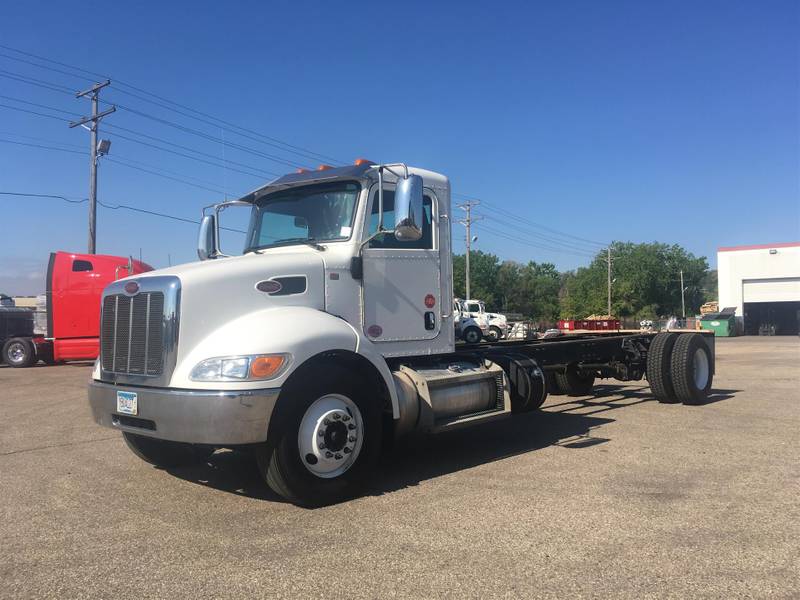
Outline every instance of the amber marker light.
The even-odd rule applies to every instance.
[[[283,355],[270,355],[268,356],[259,356],[251,360],[250,367],[250,377],[258,379],[269,378],[279,371],[284,364],[286,359]]]

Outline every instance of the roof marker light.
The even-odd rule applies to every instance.
[[[298,168],[296,171],[296,173],[300,174],[309,172],[309,169],[303,168]]]
[[[322,171],[329,170],[333,168],[331,165],[324,164],[320,164],[317,169],[318,171]]]
[[[372,161],[368,159],[362,158],[357,158],[354,164],[357,166],[368,165],[372,165],[377,164]]]

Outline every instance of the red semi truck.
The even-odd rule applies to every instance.
[[[79,254],[59,251],[50,254],[46,280],[45,305],[35,313],[29,311],[21,318],[19,309],[14,314],[13,326],[6,327],[2,340],[2,361],[13,367],[29,367],[42,360],[48,363],[71,360],[94,360],[99,353],[100,299],[104,288],[110,283],[120,278],[151,271],[152,267],[140,261],[117,256],[91,254]],[[4,317],[0,310],[0,320]]]

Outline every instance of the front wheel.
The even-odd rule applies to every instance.
[[[468,327],[464,330],[463,337],[464,341],[469,344],[476,344],[480,342],[482,337],[481,330],[477,327],[472,326]]]
[[[158,467],[165,468],[183,466],[204,461],[209,458],[214,451],[213,447],[163,440],[126,432],[123,433],[124,440],[131,451],[142,460]]]
[[[382,428],[380,403],[374,401],[374,396],[357,383],[357,379],[352,372],[337,368],[327,368],[311,377],[298,381],[284,390],[286,402],[280,404],[272,439],[258,447],[256,453],[260,473],[272,490],[293,503],[308,506],[326,505],[351,497],[364,485],[377,461],[381,445]]]
[[[37,361],[35,347],[32,341],[26,338],[11,338],[3,345],[2,352],[2,358],[10,367],[21,368],[33,366]]]

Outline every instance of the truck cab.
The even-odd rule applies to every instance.
[[[355,165],[294,173],[276,179],[237,200],[208,207],[200,227],[197,262],[135,275],[109,284],[102,294],[100,353],[89,386],[89,400],[95,421],[122,432],[131,451],[149,462],[163,467],[205,459],[219,447],[246,447],[254,451],[260,473],[274,492],[303,505],[327,504],[351,496],[367,478],[387,437],[441,432],[539,408],[546,395],[544,357],[535,358],[539,350],[516,345],[511,352],[499,347],[456,346],[452,278],[450,181],[442,174],[401,164],[378,164],[359,159]],[[242,207],[251,213],[242,254],[228,256],[220,246],[220,214]],[[599,353],[590,374],[566,363],[563,349],[550,368],[572,373],[570,382],[594,380]],[[645,367],[637,366],[624,375],[641,377]],[[607,361],[617,366],[618,354]]]
[[[485,321],[488,330],[486,337],[491,341],[497,341],[507,336],[509,327],[506,316],[499,313],[486,312],[485,304],[482,300],[468,299],[463,301],[464,306],[466,311],[471,317]]]

